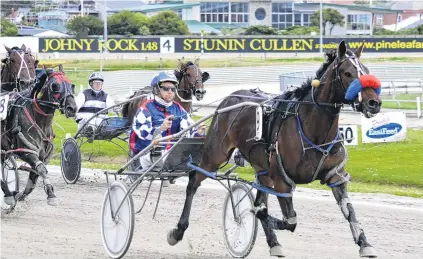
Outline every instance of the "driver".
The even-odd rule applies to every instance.
[[[85,124],[86,120],[93,116],[93,115],[101,110],[115,105],[113,99],[103,89],[103,85],[104,79],[102,75],[97,72],[93,72],[89,77],[88,81],[90,88],[87,89],[79,93],[75,100],[77,105],[78,112],[76,115],[76,121],[78,124],[78,130]],[[99,116],[91,120],[85,128],[85,134],[89,137],[87,141],[92,142],[92,136],[97,126],[100,125],[103,120],[109,116],[106,114],[100,114]]]
[[[174,101],[178,80],[172,72],[161,72],[154,77],[151,83],[153,87],[153,98],[144,102],[137,112],[133,123],[130,138],[130,147],[133,153],[136,154],[148,146],[153,140],[171,135],[179,132],[187,128],[194,123],[190,116],[179,103]],[[169,144],[163,147],[160,147],[145,155],[140,158],[141,171],[146,170],[161,156],[166,154],[171,147]],[[191,129],[187,134],[191,137],[205,136],[205,126]],[[154,168],[160,170],[163,166],[164,159]]]

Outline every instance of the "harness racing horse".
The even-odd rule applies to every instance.
[[[247,101],[263,104],[265,116],[263,125],[269,125],[268,130],[263,129],[263,138],[257,142],[252,139],[256,133],[255,107],[241,108],[214,116],[204,146],[205,151],[199,167],[208,172],[215,172],[222,163],[229,160],[234,149],[237,148],[255,171],[259,183],[265,190],[257,190],[254,213],[261,223],[265,233],[271,256],[283,256],[282,249],[273,230],[288,230],[294,233],[297,223],[297,215],[293,206],[292,193],[296,183],[309,183],[318,179],[323,184],[328,184],[344,216],[349,223],[355,243],[359,246],[360,255],[364,257],[377,257],[374,248],[368,243],[364,231],[357,220],[352,204],[348,197],[346,186],[349,176],[344,168],[347,160],[347,152],[338,131],[339,113],[343,104],[352,104],[355,109],[362,112],[366,117],[372,116],[380,111],[381,101],[379,97],[380,83],[374,76],[368,75],[368,70],[360,60],[364,44],[354,52],[348,50],[343,40],[338,47],[336,57],[319,71],[320,87],[309,79],[302,87],[278,97],[272,98],[262,92],[247,90],[239,90],[224,99],[217,110]],[[192,170],[189,174],[189,180],[186,191],[186,198],[182,214],[176,228],[168,232],[168,244],[174,245],[181,240],[189,224],[189,219],[193,198],[202,181],[207,177],[203,174]],[[284,219],[278,219],[268,214],[267,203],[268,193],[276,194]]]
[[[199,61],[198,59],[193,62],[189,61],[184,63],[179,60],[179,68],[173,72],[178,80],[178,88],[176,96],[175,101],[179,102],[186,111],[190,113],[192,110],[192,98],[194,94],[198,101],[202,100],[206,92],[203,83],[210,78],[209,73],[200,71],[202,70],[199,67]],[[124,105],[122,111],[123,117],[127,117],[131,124],[137,111],[146,98],[141,98],[134,101]],[[130,98],[141,95],[146,94],[150,94],[152,91],[151,87],[146,87],[135,92]]]
[[[38,62],[31,53],[31,49],[27,48],[23,44],[21,48],[15,47],[11,49],[5,46],[9,56],[2,60],[1,79],[1,91],[11,91],[16,88],[18,92],[19,91],[24,90],[28,88],[34,83],[35,79],[35,69]]]
[[[54,135],[52,124],[55,111],[58,109],[68,117],[74,117],[76,112],[76,105],[74,97],[74,86],[64,74],[61,64],[58,72],[48,71],[41,76],[33,89],[28,89],[22,92],[12,93],[11,99],[15,99],[10,105],[10,110],[6,119],[2,121],[1,126],[2,131],[1,140],[1,151],[12,152],[18,157],[30,165],[31,168],[25,168],[30,172],[28,181],[24,191],[20,193],[10,193],[6,184],[2,183],[1,187],[5,195],[5,202],[14,207],[16,200],[23,200],[27,195],[31,193],[35,186],[39,176],[43,178],[44,187],[47,194],[47,201],[49,205],[55,205],[56,200],[53,187],[47,175],[47,171],[46,167],[53,153],[54,146],[53,141]]]

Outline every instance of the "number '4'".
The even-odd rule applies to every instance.
[[[169,51],[171,47],[170,42],[169,40],[168,40],[164,42],[163,47],[168,49],[168,51]]]

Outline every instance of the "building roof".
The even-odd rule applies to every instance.
[[[206,33],[215,33],[219,34],[220,32],[220,31],[208,25],[195,20],[186,20],[185,23],[186,23],[188,27],[190,32],[196,34],[201,34],[202,31]]]
[[[21,36],[27,36],[46,37],[62,37],[69,36],[69,35],[55,30],[39,28],[40,27],[25,26],[21,25],[23,26],[18,26],[18,35]]]
[[[350,10],[365,11],[366,11],[379,14],[388,14],[393,13],[395,14],[403,11],[398,10],[394,10],[376,7],[374,6],[369,6],[351,5],[323,3],[323,7],[332,8],[330,7],[337,8],[346,8]],[[294,8],[301,7],[317,7],[317,8],[321,5],[318,3],[296,3]]]
[[[128,8],[130,8],[139,7],[143,5],[148,5],[140,0],[118,0],[120,1],[112,0],[107,0],[106,4],[107,8],[108,11],[123,10],[128,10]],[[99,4],[102,5],[104,1],[100,1]]]
[[[140,12],[144,13],[161,11],[168,10],[175,10],[189,8],[200,5],[200,3],[192,3],[188,4],[178,3],[175,4],[169,3],[165,4],[140,4],[129,6],[121,6],[113,8],[109,7],[109,5],[107,5],[108,12],[117,12],[121,11],[126,10],[134,12]]]
[[[146,13],[150,12],[154,12],[168,10],[174,10],[190,8],[194,6],[198,6],[201,4],[199,3],[191,3],[189,4],[154,4],[142,6],[140,9],[140,11]],[[130,11],[135,11],[133,10],[132,10]]]
[[[45,31],[38,33],[37,33],[32,36],[39,37],[66,37],[70,36],[68,34],[53,30],[45,30]]]

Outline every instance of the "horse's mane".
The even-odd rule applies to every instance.
[[[327,51],[326,50],[325,57],[326,55],[326,59],[325,61],[317,71],[315,77],[316,79],[320,79],[325,73],[329,66],[335,59],[337,55],[336,49],[332,49]],[[290,95],[292,96],[292,93],[295,98],[301,99],[306,96],[311,89],[312,87],[311,83],[314,78],[309,78],[304,82],[303,82],[301,86],[292,91],[291,91]]]

